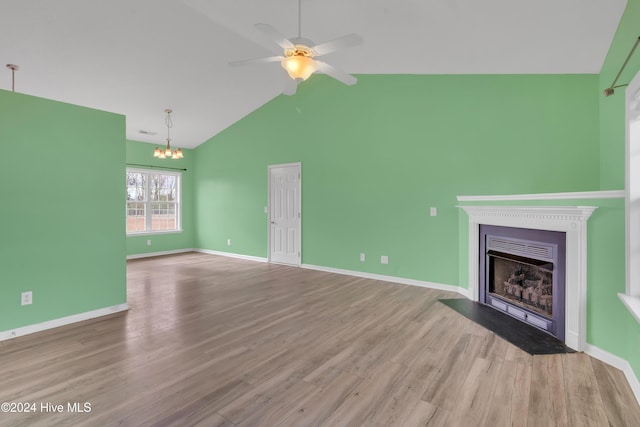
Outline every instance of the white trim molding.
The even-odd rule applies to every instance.
[[[127,255],[126,260],[144,258],[152,257],[170,255],[196,251],[196,249],[188,248],[189,249],[184,249],[172,250],[156,252],[144,253]]]
[[[192,251],[206,254],[223,256],[232,258],[236,258],[246,260],[260,262],[268,262],[267,258],[240,254],[226,252],[204,249],[194,249]]]
[[[302,264],[301,267],[307,269],[326,272],[365,278],[395,283],[415,286],[440,290],[458,293],[468,298],[468,289],[460,287],[413,279],[382,275],[356,271],[306,264]]]
[[[621,299],[623,303],[637,321],[640,323],[640,297],[636,297],[632,296],[622,293],[618,293],[619,298]]]
[[[469,196],[457,196],[458,202],[484,202],[507,201],[523,201],[546,200],[574,200],[597,199],[607,199],[616,198],[623,199],[625,196],[625,190],[610,190],[608,191],[567,192],[561,193],[548,193],[532,194],[510,195],[491,195]]]
[[[469,220],[468,255],[469,269],[469,292],[473,301],[479,301],[479,228],[480,224],[566,232],[566,274],[565,341],[568,346],[579,351],[584,351],[586,340],[587,272],[586,266],[587,248],[587,220],[597,207],[591,206],[458,206],[468,214]]]
[[[638,403],[640,404],[640,381],[636,375],[628,361],[615,355],[610,353],[590,344],[586,344],[584,352],[591,356],[620,370],[623,372],[631,388]]]
[[[116,313],[129,310],[129,307],[127,303],[116,305],[78,314],[68,316],[39,323],[0,332],[0,341],[11,339],[18,337],[55,328],[83,321]]]

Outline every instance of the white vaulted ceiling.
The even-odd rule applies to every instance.
[[[174,109],[172,139],[177,146],[194,148],[281,93],[286,73],[277,63],[231,68],[229,61],[281,54],[280,49],[254,28],[255,22],[269,23],[289,38],[297,35],[297,0],[0,0],[0,89],[11,89],[11,73],[3,64],[12,63],[22,67],[17,71],[15,91],[127,115],[127,138],[161,144],[165,135],[164,108]],[[623,0],[302,0],[302,35],[318,43],[350,33],[359,33],[365,44],[327,55],[323,60],[351,74],[422,74],[599,73],[627,1]],[[140,130],[158,132],[155,136],[140,134]]]

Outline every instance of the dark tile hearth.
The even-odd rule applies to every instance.
[[[465,298],[460,298],[456,299],[440,299],[439,301],[471,320],[484,327],[490,330],[502,338],[532,355],[567,353],[574,353],[574,350],[566,346],[563,342],[552,336],[505,314],[477,302],[471,301]]]

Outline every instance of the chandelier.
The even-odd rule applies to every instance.
[[[170,144],[171,140],[170,135],[170,130],[173,126],[171,117],[172,109],[164,109],[167,114],[165,119],[165,123],[167,127],[167,137],[166,139],[167,143],[165,149],[155,148],[153,156],[160,159],[172,158],[170,159],[179,159],[184,158],[182,151],[180,148],[172,150]]]

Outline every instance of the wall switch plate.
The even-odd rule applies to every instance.
[[[28,305],[32,304],[32,291],[28,291],[26,292],[22,292],[21,295],[21,305]]]
[[[388,264],[388,256],[381,256],[381,264]]]
[[[433,217],[437,216],[437,208],[435,207],[431,207],[430,210],[430,216]]]
[[[231,239],[227,239],[227,246],[231,246]]]
[[[366,258],[365,253],[360,253],[360,261],[363,262],[367,259]]]
[[[146,242],[147,246],[151,246],[151,241],[149,238]]]

